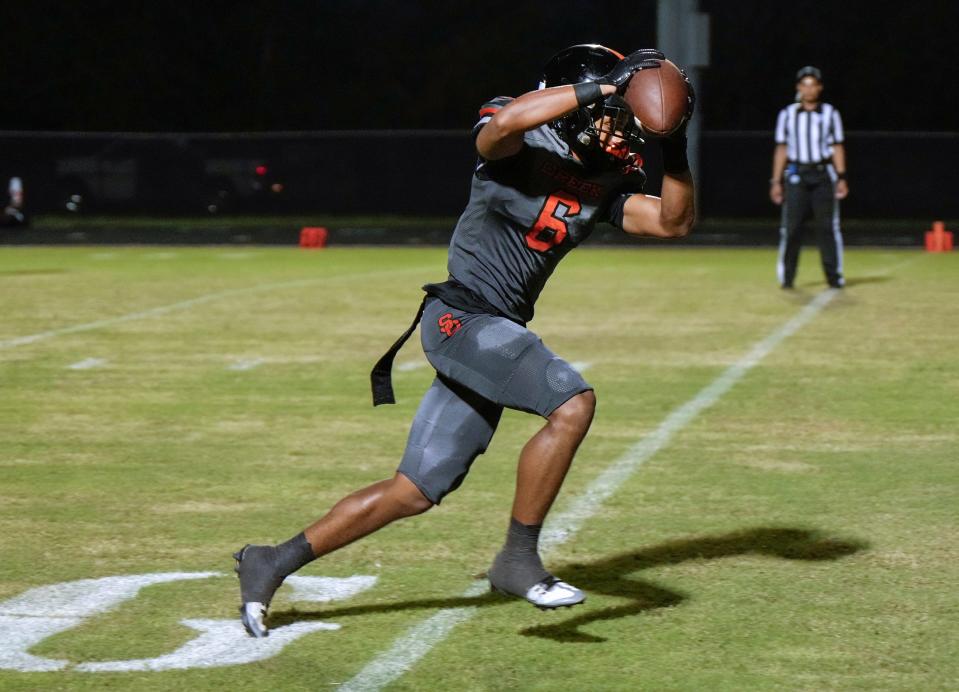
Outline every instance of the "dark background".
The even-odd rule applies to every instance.
[[[474,2],[353,0],[337,2],[40,2],[5,3],[0,56],[4,67],[0,95],[0,130],[233,131],[420,128],[465,129],[472,125],[476,106],[491,95],[520,93],[534,87],[545,59],[571,43],[598,41],[624,52],[655,44],[655,1],[493,0]],[[792,97],[792,79],[797,68],[811,62],[825,71],[826,98],[841,108],[848,130],[957,130],[959,70],[959,2],[795,2],[701,0],[700,9],[710,14],[712,30],[711,65],[703,74],[701,119],[705,130],[770,130],[776,112]]]
[[[475,153],[468,133],[480,104],[494,95],[516,95],[535,87],[546,59],[571,43],[597,41],[624,52],[656,44],[656,0],[488,0],[484,2],[345,0],[338,2],[39,2],[6,4],[0,27],[0,180],[22,177],[30,214],[64,214],[76,221],[101,215],[220,216],[243,214],[444,217],[444,229],[466,203]],[[872,243],[897,219],[912,243],[932,219],[959,219],[959,126],[959,41],[959,2],[795,2],[699,0],[711,23],[710,66],[700,72],[698,119],[703,129],[697,175],[701,237],[709,223],[753,221],[766,241],[780,211],[767,199],[773,127],[777,111],[792,100],[795,70],[808,63],[819,66],[825,74],[825,99],[840,107],[846,128],[851,194],[843,204],[843,219],[866,222],[846,240]],[[661,182],[660,148],[650,141],[642,150],[652,195]]]

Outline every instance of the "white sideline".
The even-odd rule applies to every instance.
[[[424,266],[415,268],[365,272],[357,274],[345,274],[331,277],[327,276],[252,286],[238,289],[233,289],[202,295],[195,298],[136,312],[86,323],[50,330],[16,338],[0,341],[0,349],[12,348],[41,341],[63,335],[91,330],[160,315],[224,298],[258,293],[281,289],[302,287],[325,282],[359,279],[382,276],[386,274],[399,274],[428,271]]]
[[[647,460],[667,444],[674,435],[688,425],[701,412],[716,402],[780,343],[814,318],[840,291],[828,288],[812,300],[795,316],[767,337],[755,344],[745,356],[729,367],[691,399],[669,414],[657,429],[634,445],[595,479],[566,509],[550,517],[541,538],[541,546],[544,553],[551,551],[573,536],[585,522],[595,514],[606,500]],[[478,611],[476,605],[444,609],[410,629],[389,648],[370,662],[353,678],[342,685],[339,690],[363,691],[379,690],[399,678],[441,641],[459,624],[472,618]],[[486,579],[477,579],[463,592],[462,597],[475,597],[489,589]]]

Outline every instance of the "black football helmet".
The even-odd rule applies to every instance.
[[[579,156],[588,164],[600,161],[621,163],[628,160],[633,150],[643,143],[640,127],[629,107],[620,96],[614,94],[594,104],[576,110],[550,124]],[[598,44],[579,44],[568,47],[557,53],[546,63],[539,89],[597,80],[607,75],[624,56],[616,51]],[[617,143],[604,145],[603,141],[612,142],[614,133]]]

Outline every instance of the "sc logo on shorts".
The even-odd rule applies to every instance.
[[[438,324],[440,331],[448,337],[453,336],[462,326],[460,320],[453,318],[452,313],[447,312],[438,319]]]

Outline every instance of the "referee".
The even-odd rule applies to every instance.
[[[824,273],[829,286],[840,289],[844,284],[843,269],[843,245],[839,220],[839,201],[847,197],[846,162],[842,121],[838,110],[833,105],[819,101],[823,86],[821,71],[811,65],[799,70],[796,76],[796,102],[785,107],[778,113],[769,197],[773,203],[782,207],[777,273],[780,286],[785,289],[793,288],[802,241],[803,222],[811,216],[815,229]]]

